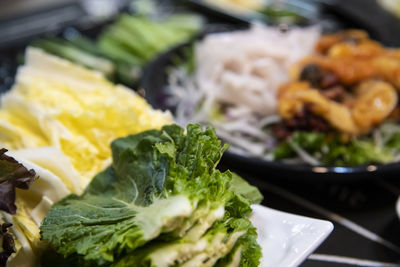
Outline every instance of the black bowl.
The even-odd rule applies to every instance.
[[[340,167],[312,166],[304,164],[290,164],[277,161],[269,161],[255,157],[247,157],[233,153],[228,150],[224,155],[221,164],[233,170],[244,170],[251,173],[258,174],[267,174],[268,178],[275,179],[287,179],[299,181],[331,181],[349,182],[368,179],[379,179],[383,177],[394,176],[400,172],[400,163],[382,164],[351,167]],[[174,112],[174,107],[170,107],[166,105],[166,101],[167,96],[164,90],[167,83],[168,69],[174,65],[174,60],[177,56],[185,58],[185,50],[193,43],[191,42],[176,47],[161,55],[146,68],[141,82],[141,86],[145,91],[146,98],[153,107]],[[373,34],[377,29],[372,28],[370,23],[364,29]],[[388,35],[381,38],[374,38],[385,43],[390,41]],[[363,22],[354,23],[354,18],[351,18],[349,26],[359,25]],[[231,27],[221,29],[231,30]],[[345,25],[341,19],[341,25]]]

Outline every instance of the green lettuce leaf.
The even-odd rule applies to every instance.
[[[214,223],[225,216],[245,219],[251,211],[250,202],[244,197],[254,189],[242,191],[244,196],[230,191],[232,175],[229,171],[222,173],[215,168],[227,146],[222,146],[215,134],[215,130],[208,128],[203,131],[200,125],[189,125],[186,133],[178,125],[164,126],[161,131],[153,130],[115,140],[112,144],[113,165],[96,176],[86,190],[81,196],[71,195],[54,205],[43,221],[41,227],[41,238],[50,242],[56,250],[70,260],[74,259],[82,265],[108,265],[119,262],[119,266],[140,266],[139,261],[147,262],[154,257],[162,246],[168,246],[169,255],[174,262],[183,261],[181,256],[170,252],[172,243],[190,242],[196,244],[201,240],[217,240],[221,235],[210,234],[214,228]],[[138,259],[135,264],[123,265],[126,257],[134,257]],[[221,231],[225,233],[224,240],[228,239],[226,226]],[[213,257],[217,260],[229,252]],[[243,179],[239,184],[246,185]],[[242,231],[243,236],[248,231]]]
[[[245,180],[241,177],[235,173],[232,173],[232,179],[230,187],[230,190],[234,192],[234,193],[243,197],[248,200],[251,204],[259,204],[263,201],[263,196],[257,187],[251,185]]]
[[[54,205],[42,223],[41,228],[42,239],[46,240],[72,264],[83,266],[113,265],[118,266],[168,266],[180,263],[189,265],[206,260],[211,264],[228,255],[239,241],[252,236],[254,231],[250,222],[247,218],[251,211],[250,204],[261,200],[261,196],[257,189],[249,185],[242,179],[228,171],[223,173],[215,169],[227,146],[222,146],[213,129],[207,128],[204,132],[200,125],[189,125],[186,132],[177,125],[163,127],[161,131],[153,130],[115,140],[112,144],[113,165],[96,176],[86,190],[81,196],[71,195]],[[259,246],[245,242],[241,247],[240,260],[256,262],[259,257]],[[255,256],[245,254],[247,246]],[[235,225],[235,221],[243,222]]]
[[[238,219],[230,218],[216,223],[203,235],[198,239],[195,240],[191,238],[191,234],[172,242],[154,241],[121,259],[114,267],[147,266],[155,266],[160,267],[175,266],[175,264],[182,266],[214,266],[219,259],[225,257],[232,249],[240,238],[246,234],[248,229],[234,227],[233,221],[242,220]]]
[[[262,255],[261,247],[257,244],[257,234],[256,230],[249,220],[241,218],[243,219],[228,220],[228,225],[229,229],[233,229],[237,232],[244,231],[245,233],[239,238],[230,252],[223,258],[219,260],[215,266],[218,267],[234,266],[247,267],[259,266]]]
[[[115,264],[115,267],[146,266],[175,266],[174,263],[184,267],[195,266],[259,266],[260,260],[262,256],[260,247],[257,242],[257,234],[256,230],[247,218],[251,212],[250,204],[260,203],[263,197],[257,188],[248,184],[243,178],[233,173],[231,183],[229,189],[233,193],[230,198],[225,207],[226,212],[224,218],[214,223],[221,213],[221,210],[208,210],[208,216],[195,216],[195,218],[201,218],[201,223],[198,222],[192,225],[191,229],[181,238],[172,242],[166,241],[162,238],[159,238],[123,258]]]

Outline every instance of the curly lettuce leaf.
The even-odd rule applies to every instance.
[[[58,252],[66,256],[81,255],[85,261],[92,262],[101,265],[113,262],[115,258],[131,252],[164,233],[179,233],[178,229],[187,222],[192,215],[196,213],[197,208],[207,206],[211,209],[222,207],[233,195],[228,189],[231,176],[230,172],[220,173],[215,167],[226,149],[217,138],[213,129],[207,129],[203,132],[200,126],[189,125],[186,134],[178,125],[164,127],[161,131],[153,130],[119,139],[112,143],[113,165],[109,168],[96,176],[82,196],[72,195],[55,204],[42,223],[41,230],[42,238],[50,242]]]
[[[183,237],[177,240],[170,241],[162,237],[155,240],[147,244],[143,247],[124,257],[115,264],[115,267],[144,266],[155,266],[162,267],[179,265],[184,267],[195,266],[243,266],[254,267],[259,266],[260,260],[262,256],[261,249],[257,242],[257,234],[256,230],[252,224],[247,218],[251,212],[250,204],[260,203],[263,197],[257,188],[249,184],[242,178],[233,172],[231,183],[229,189],[232,193],[230,198],[225,207],[225,215],[222,220],[216,221],[223,213],[223,209],[212,210],[204,211],[209,215],[205,216],[193,216],[197,219],[201,217],[201,221],[197,221]]]
[[[223,209],[209,212],[207,216],[202,218],[202,221],[194,224],[190,230],[180,239],[171,241],[159,238],[138,249],[119,260],[113,267],[155,266],[161,267],[174,266],[178,265],[183,267],[198,266],[243,266],[254,267],[259,266],[260,260],[262,256],[261,249],[257,242],[257,233],[255,228],[242,211],[247,212],[247,208],[250,208],[248,201],[242,197],[235,195],[229,201],[225,215],[222,220],[215,221],[219,214]],[[246,182],[242,181],[244,186],[249,186]],[[207,228],[203,227],[206,220]],[[239,198],[242,202],[238,202]]]
[[[190,234],[182,238],[172,242],[155,241],[150,243],[146,246],[135,251],[135,253],[130,254],[120,260],[114,267],[144,266],[150,266],[165,267],[179,265],[184,267],[195,266],[212,266],[221,258],[225,257],[232,249],[240,238],[247,233],[247,229],[243,229],[232,227],[232,222],[239,219],[230,218],[216,223],[202,236],[198,239],[194,240],[190,238]]]
[[[241,218],[242,219],[238,219],[227,221],[228,229],[232,229],[237,232],[245,232],[237,241],[234,246],[228,254],[217,262],[216,267],[225,267],[229,266],[252,267],[259,266],[262,255],[261,247],[257,244],[257,233],[256,229],[249,220]]]
[[[204,132],[200,125],[189,125],[186,132],[177,125],[163,127],[161,131],[153,130],[115,140],[112,144],[113,164],[104,171],[98,174],[81,196],[71,195],[54,205],[42,223],[41,228],[42,239],[49,241],[58,253],[62,254],[69,264],[83,266],[174,266],[179,263],[185,266],[196,266],[205,261],[212,265],[228,255],[235,246],[240,243],[240,253],[235,253],[241,262],[249,262],[249,266],[256,266],[260,256],[258,243],[251,243],[251,237],[256,233],[247,217],[251,211],[250,204],[260,201],[262,197],[257,189],[229,171],[222,173],[215,168],[227,147],[222,146],[213,129],[207,128]]]
[[[230,186],[230,190],[236,194],[241,196],[248,200],[250,204],[259,204],[263,201],[263,196],[257,187],[251,185],[245,180],[237,174],[236,173],[232,173],[232,180]]]
[[[13,158],[6,155],[7,149],[2,148],[4,149],[0,149],[0,210],[5,211],[11,214],[15,214],[17,208],[15,204],[15,188],[25,189],[29,189],[30,184],[35,180],[35,172],[33,169],[29,170]]]

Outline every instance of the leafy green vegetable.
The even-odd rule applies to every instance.
[[[301,145],[302,148],[307,150],[308,151],[315,152],[320,151],[322,146],[325,145],[325,135],[321,133],[305,132],[295,132],[292,136],[290,142],[300,145]]]
[[[82,196],[71,195],[54,205],[42,223],[41,230],[42,238],[50,242],[57,251],[72,261],[81,265],[150,266],[170,266],[193,262],[204,258],[215,262],[228,255],[240,240],[241,251],[240,260],[244,262],[250,262],[249,266],[257,266],[261,253],[257,243],[248,243],[242,240],[256,241],[256,235],[250,222],[247,217],[251,211],[249,203],[261,201],[262,197],[257,189],[249,185],[239,177],[234,176],[232,184],[232,175],[229,171],[222,173],[215,168],[227,146],[222,146],[213,129],[208,128],[203,132],[200,125],[189,125],[186,132],[177,125],[163,127],[161,131],[153,130],[115,140],[112,144],[113,165],[95,177]]]
[[[388,141],[386,145],[387,145],[387,147],[392,149],[399,153],[400,151],[400,132],[396,132],[398,133],[394,133]]]
[[[228,266],[238,266],[242,267],[259,266],[259,260],[262,256],[261,249],[257,242],[257,233],[255,228],[251,224],[248,220],[242,219],[235,219],[228,222],[230,229],[236,229],[235,232],[246,231],[246,234],[242,235],[237,241],[235,245],[229,254],[225,257],[219,260],[216,265],[217,267]],[[239,264],[233,264],[237,261],[239,261]]]
[[[213,266],[218,260],[226,256],[241,239],[248,234],[249,229],[253,230],[251,224],[247,219],[230,218],[217,222],[198,240],[191,239],[190,233],[182,238],[172,242],[156,242],[137,250],[133,253],[123,258],[115,265],[116,267],[135,266],[132,262],[140,262],[144,266],[174,266],[176,258],[188,258],[187,262],[177,262],[184,266],[201,266],[205,263],[209,266]],[[256,255],[250,255],[250,257],[241,259],[243,262],[255,259],[255,264],[249,266],[258,266],[258,261],[261,255],[258,253],[260,249],[256,242],[256,247],[251,251]],[[176,257],[175,253],[180,255]]]
[[[262,202],[263,198],[262,194],[260,192],[257,187],[249,185],[247,181],[246,181],[241,177],[235,173],[232,173],[232,179],[230,187],[230,190],[234,192],[236,195],[240,195],[241,196],[247,200],[252,204],[259,204]]]
[[[197,16],[191,15],[174,15],[158,21],[152,20],[145,17],[126,15],[123,15],[112,25],[104,32],[99,36],[99,44],[104,53],[125,62],[125,58],[120,55],[125,54],[129,54],[135,57],[144,64],[148,62],[152,59],[159,53],[190,38],[200,31],[203,22]]]
[[[324,154],[323,161],[325,163],[334,162],[338,166],[353,166],[374,163],[387,163],[393,160],[393,155],[388,151],[384,148],[377,147],[374,143],[370,141],[353,140],[346,144],[341,144],[337,143],[337,145],[331,144],[329,147],[329,153]]]
[[[275,150],[274,153],[275,159],[279,159],[290,158],[295,157],[297,154],[293,146],[299,147],[312,155],[321,151],[322,151],[324,146],[326,146],[327,142],[324,134],[320,133],[306,132],[298,131],[293,133],[289,140],[280,144]]]
[[[296,152],[293,149],[289,142],[282,142],[279,146],[275,148],[274,153],[274,158],[279,160],[280,159],[292,158],[296,156]]]
[[[400,151],[400,133],[395,133],[389,138],[381,146],[377,145],[373,139],[369,137],[362,139],[352,139],[346,142],[338,135],[326,134],[322,133],[304,132],[299,131],[293,133],[289,140],[280,144],[274,151],[274,155],[276,159],[282,159],[295,157],[297,155],[294,146],[300,147],[302,149],[325,165],[338,166],[352,166],[369,164],[374,163],[388,163],[394,161],[397,155]]]

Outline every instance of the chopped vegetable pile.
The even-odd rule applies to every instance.
[[[54,205],[43,221],[41,228],[42,238],[50,242],[57,251],[66,257],[67,262],[84,266],[180,266],[258,266],[262,251],[256,241],[257,233],[248,218],[251,212],[250,204],[261,201],[262,197],[256,188],[252,187],[239,177],[227,171],[222,173],[215,168],[227,146],[222,146],[213,129],[208,128],[203,132],[200,125],[189,125],[186,132],[176,124],[157,130],[151,130],[115,140],[112,144],[113,162],[111,166],[96,176],[81,196],[71,195]]]

